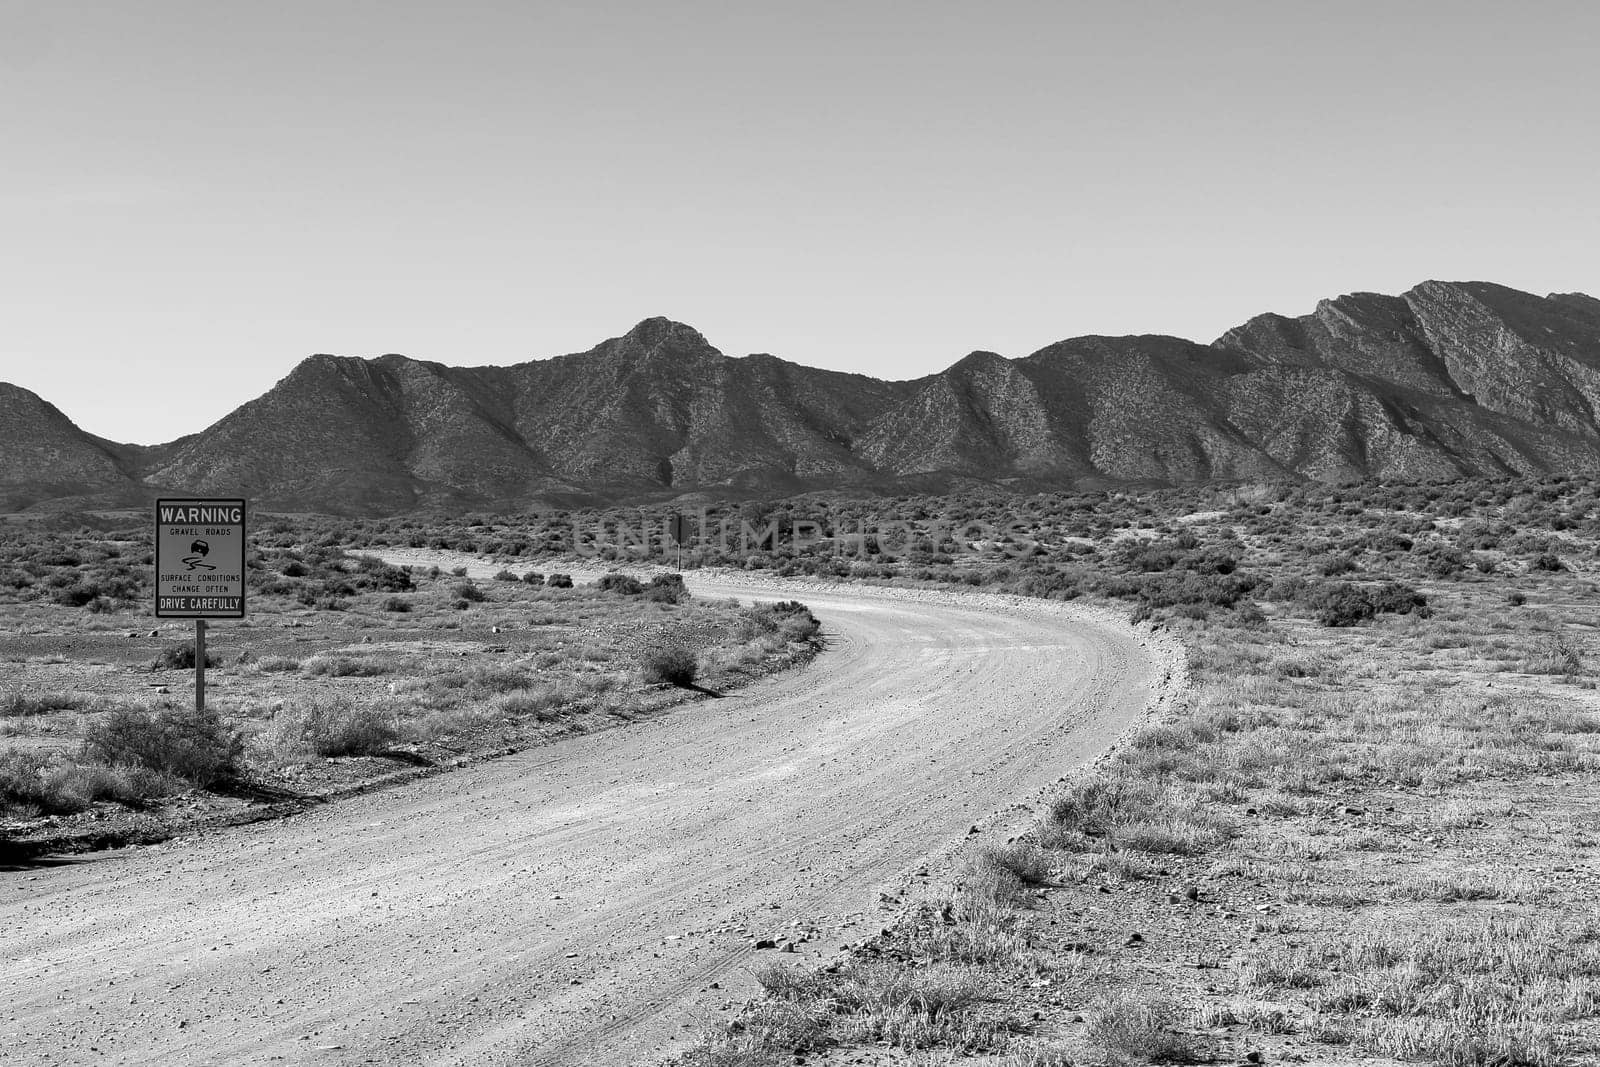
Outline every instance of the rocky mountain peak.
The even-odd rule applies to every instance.
[[[1419,478],[1590,470],[1600,459],[1600,302],[1579,292],[1538,296],[1486,282],[1427,281],[1398,296],[1359,291],[1319,302],[1305,315],[1260,314],[1208,344],[1159,335],[1073,337],[1016,360],[982,349],[929,376],[901,383],[803,366],[769,355],[730,359],[685,323],[654,316],[586,352],[512,366],[458,367],[389,354],[371,360],[320,354],[304,360],[271,390],[194,436],[147,449],[116,445],[87,434],[39,396],[0,383],[0,507],[136,499],[171,491],[248,496],[264,508],[362,513],[441,507],[513,511],[539,502],[665,498],[679,493],[765,495],[847,487],[864,492],[986,484],[1030,488],[1172,483],[1198,479]]]

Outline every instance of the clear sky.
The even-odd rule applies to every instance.
[[[587,349],[655,314],[691,323],[730,356],[762,351],[809,364],[904,379],[936,371],[978,347],[1017,357],[1074,334],[1164,332],[1208,340],[1258,311],[1307,313],[1319,298],[1357,290],[1397,292],[1427,278],[1492,280],[1533,291],[1600,291],[1600,135],[1600,6],[1588,3],[1382,2],[880,2],[487,2],[0,0],[0,378],[37,391],[94,434],[148,444],[200,429],[269,387],[309,353],[403,354],[459,365],[510,363]]]

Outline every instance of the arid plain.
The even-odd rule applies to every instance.
[[[729,516],[775,537],[756,546],[710,541],[676,559],[613,536],[637,509],[433,521],[275,518],[256,527],[252,619],[213,631],[212,722],[187,716],[181,628],[150,620],[138,515],[16,519],[4,525],[4,803],[8,844],[4,1035],[43,1062],[206,1062],[207,1047],[298,1062],[632,1062],[667,1054],[706,1064],[956,1061],[1031,1064],[1211,1061],[1576,1064],[1596,1055],[1600,938],[1593,907],[1600,724],[1592,681],[1596,487],[1584,478],[1379,488],[1274,487],[1014,497],[807,498],[700,511],[701,529]]]

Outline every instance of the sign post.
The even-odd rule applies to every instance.
[[[195,619],[195,709],[205,709],[205,639],[208,619],[241,619],[245,617],[245,575],[246,501],[235,498],[222,499],[162,498],[155,503],[155,617]]]
[[[195,624],[195,706],[197,711],[203,711],[205,704],[205,670],[206,662],[205,637],[207,625],[205,619],[196,619]]]
[[[677,546],[677,560],[678,570],[682,572],[682,553],[683,545],[690,535],[691,524],[689,516],[683,513],[674,513],[670,516],[669,527],[672,538]]]

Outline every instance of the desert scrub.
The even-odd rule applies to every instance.
[[[681,574],[672,573],[655,575],[644,588],[644,595],[649,600],[662,603],[677,604],[687,601],[690,596]]]
[[[92,707],[93,699],[80,694],[60,692],[27,693],[19,690],[0,698],[0,717],[18,717],[47,714],[58,711],[77,711]]]
[[[755,973],[767,994],[733,1029],[708,1037],[683,1060],[694,1067],[717,1064],[760,1063],[762,1059],[741,1058],[787,1051],[791,1062],[795,1048],[823,1049],[837,1043],[878,1042],[906,1050],[941,1047],[974,1051],[1000,1050],[1010,1042],[1010,1029],[981,1017],[973,1010],[986,999],[977,971],[960,965],[938,964],[914,971],[887,963],[850,962],[832,973],[812,973],[780,964],[764,964]]]
[[[1185,1019],[1186,1014],[1178,1002],[1162,997],[1144,998],[1124,993],[1111,997],[1089,1015],[1088,1038],[1113,1064],[1186,1063],[1195,1059],[1195,1050],[1188,1038],[1174,1031]]]
[[[680,641],[667,640],[643,650],[639,655],[640,672],[646,683],[663,683],[679,686],[687,686],[694,682],[698,675],[698,659],[694,650]]]
[[[1023,884],[1036,886],[1049,884],[1053,863],[1051,858],[1039,848],[1030,844],[1019,842],[1003,846],[989,846],[980,851],[975,862],[979,868],[1003,872]]]
[[[595,588],[602,592],[621,595],[636,596],[643,593],[644,587],[638,580],[630,576],[617,572],[611,572],[601,576],[595,583]]]
[[[488,600],[488,594],[471,580],[454,583],[449,590],[449,595],[452,600],[458,603],[479,603]]]
[[[397,658],[378,656],[355,656],[335,654],[319,654],[301,663],[302,672],[311,676],[342,677],[372,677],[391,673],[403,669]]]
[[[757,603],[746,612],[739,634],[742,640],[751,640],[766,635],[780,636],[784,641],[804,641],[820,632],[820,624],[806,605],[797,601]]]
[[[271,737],[282,753],[289,755],[305,751],[323,757],[378,755],[393,747],[401,734],[394,717],[373,706],[360,704],[342,695],[309,698],[286,706],[275,713],[270,728]]]
[[[1150,781],[1137,774],[1137,741],[1134,761],[1126,758],[1109,771],[1080,782],[1053,803],[1040,833],[1040,843],[1046,847],[1082,851],[1126,849],[1187,855],[1203,853],[1229,840],[1236,831],[1232,819],[1207,811],[1199,797],[1175,786]]]
[[[1258,950],[1244,976],[1252,988],[1302,1000],[1310,1011],[1327,1018],[1356,1017],[1345,1037],[1356,1047],[1371,1053],[1450,1064],[1558,1065],[1575,1049],[1563,1034],[1564,1024],[1600,1013],[1600,927],[1593,922],[1534,917],[1506,911],[1455,906],[1396,922],[1374,922],[1302,945],[1280,943]]]
[[[112,766],[101,763],[75,761],[58,755],[9,751],[0,754],[0,811],[25,817],[42,814],[72,814],[86,809],[100,801],[111,801],[135,808],[142,806],[145,801],[176,792],[181,786],[169,776],[137,766]]]
[[[191,641],[167,646],[158,654],[151,666],[152,670],[168,669],[179,670],[193,670],[196,665],[195,644]],[[220,662],[215,654],[208,652],[206,658],[206,667],[216,667]]]
[[[224,723],[217,711],[168,706],[153,710],[123,705],[106,712],[89,727],[82,744],[85,756],[105,764],[138,766],[186,780],[202,787],[210,787],[237,777],[244,743],[236,731]]]

